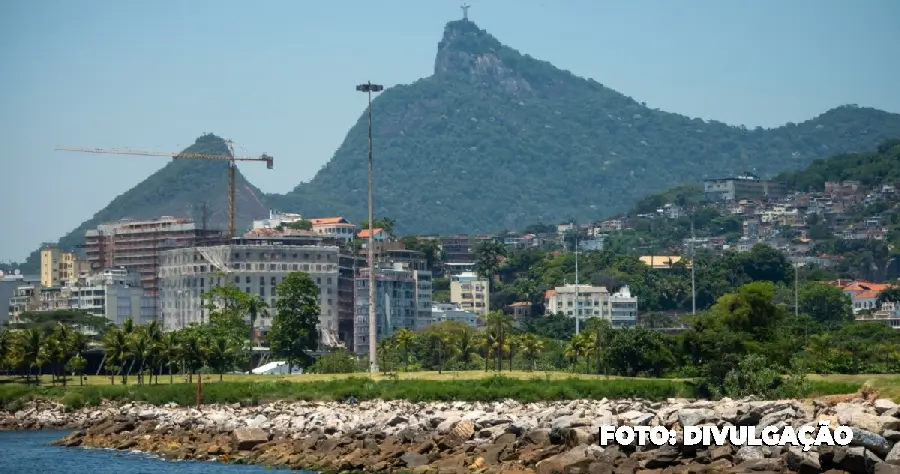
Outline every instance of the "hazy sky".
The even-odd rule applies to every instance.
[[[434,56],[446,21],[461,18],[460,1],[428,0],[228,1],[197,0],[138,2],[115,0],[4,0],[0,2],[0,104],[0,172],[4,189],[0,217],[0,260],[21,260],[42,241],[56,240],[166,163],[166,159],[53,152],[54,146],[109,147],[178,151],[206,131],[234,140],[240,154],[268,153],[276,157],[276,172],[254,164],[242,166],[242,172],[265,192],[284,192],[309,179],[328,161],[366,105],[354,86],[369,79],[387,86],[415,81],[432,73]],[[533,0],[471,0],[470,19],[507,45],[608,86],[656,108],[728,123],[767,127],[809,119],[839,104],[854,103],[900,113],[900,64],[898,60],[900,1],[894,0]]]

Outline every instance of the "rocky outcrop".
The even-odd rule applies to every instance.
[[[891,400],[856,400],[840,403],[789,400],[773,401],[736,400],[704,401],[673,399],[661,403],[638,400],[605,400],[522,404],[512,401],[489,403],[421,403],[372,401],[354,405],[306,402],[269,404],[257,407],[212,404],[199,410],[174,406],[110,405],[66,413],[59,405],[37,404],[2,418],[4,428],[81,427],[57,443],[63,446],[83,446],[147,451],[173,459],[208,459],[282,467],[346,471],[434,473],[455,472],[566,474],[674,474],[794,472],[804,474],[844,470],[852,474],[900,474],[900,410]],[[823,421],[853,426],[853,439],[848,446],[811,448],[751,446],[690,446],[682,442],[657,448],[597,444],[601,425],[655,425],[681,432],[683,426],[709,425],[795,428]]]

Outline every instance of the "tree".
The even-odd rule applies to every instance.
[[[307,351],[316,349],[318,340],[317,327],[320,310],[317,300],[319,290],[316,284],[305,272],[292,272],[287,275],[277,287],[279,297],[276,301],[276,313],[268,337],[273,355],[285,358],[289,365],[289,372],[293,366],[305,360]]]
[[[800,311],[812,317],[829,329],[836,329],[845,324],[853,321],[852,300],[840,288],[815,282],[809,282],[800,287],[798,294]]]
[[[409,372],[409,352],[410,346],[415,339],[415,335],[412,331],[402,328],[395,332],[393,337],[399,346],[403,348],[404,364],[404,370]]]
[[[247,335],[249,330],[244,318],[250,311],[252,297],[239,289],[235,283],[229,281],[228,284],[215,286],[201,296],[207,302],[205,306],[209,315],[210,329],[235,341],[243,341]]]
[[[506,338],[508,333],[511,329],[514,321],[512,316],[501,311],[493,311],[487,314],[487,323],[489,330],[495,334],[496,338],[496,342],[495,346],[497,362],[497,368],[498,372],[502,371],[502,355],[505,348],[506,350]]]
[[[312,221],[306,219],[302,219],[297,221],[288,223],[284,225],[286,228],[296,230],[308,230],[306,231],[312,230],[313,225]]]
[[[536,369],[536,361],[543,348],[543,343],[535,334],[527,333],[522,335],[521,340],[521,344],[523,355],[529,362],[527,371]]]
[[[489,292],[493,292],[493,280],[499,269],[502,261],[508,254],[507,248],[503,243],[492,240],[482,242],[475,247],[475,263],[474,267],[479,276],[487,280]]]

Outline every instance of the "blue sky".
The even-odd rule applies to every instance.
[[[265,192],[284,192],[309,179],[330,158],[365,107],[365,96],[354,91],[355,84],[369,80],[390,86],[430,75],[444,24],[462,16],[458,0],[310,1],[161,0],[152,2],[124,2],[120,0],[7,0],[0,2],[0,92],[0,164],[4,201],[0,211],[0,260],[21,260],[41,242],[57,239],[166,163],[165,159],[74,154],[53,151],[54,146],[113,147],[178,151],[206,131],[233,139],[240,154],[268,153],[276,157],[276,172],[248,164],[241,171]],[[609,0],[471,0],[470,18],[507,45],[608,86],[656,108],[737,125],[770,127],[808,119],[838,105],[852,103],[900,113],[900,64],[896,60],[900,3],[895,0]]]

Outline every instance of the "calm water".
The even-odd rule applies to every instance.
[[[0,432],[0,467],[0,473],[74,474],[80,473],[101,474],[205,474],[221,473],[232,474],[287,472],[291,471],[275,471],[259,466],[230,465],[213,462],[172,462],[137,453],[94,449],[68,448],[49,446],[49,443],[65,436],[69,432],[61,431],[18,431],[16,432]],[[306,474],[315,474],[311,472],[300,471]]]

